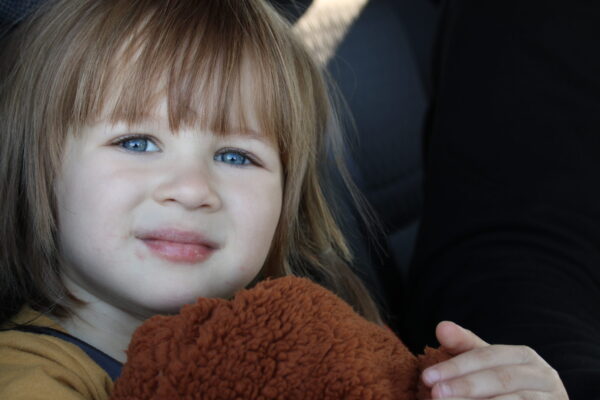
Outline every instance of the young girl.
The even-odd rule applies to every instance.
[[[323,195],[319,170],[323,159],[330,108],[323,77],[283,20],[261,0],[166,1],[162,0],[53,0],[14,32],[2,55],[0,178],[0,282],[2,331],[0,335],[0,398],[107,399],[113,383],[101,365],[117,365],[125,360],[125,350],[134,330],[151,315],[172,313],[199,297],[228,297],[257,280],[291,274],[311,276],[349,302],[364,318],[380,323],[378,312],[366,290],[349,268],[351,255]],[[558,375],[528,348],[491,346],[453,324],[441,324],[438,334],[441,342],[459,356],[424,372],[424,380],[433,387],[434,397],[491,397],[503,395],[558,399],[566,396]],[[83,355],[73,343],[98,355],[95,360]]]

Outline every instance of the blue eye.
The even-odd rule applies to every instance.
[[[136,137],[131,137],[120,140],[117,144],[126,150],[134,152],[157,152],[161,150],[157,146],[151,139],[144,137],[138,136]]]
[[[215,155],[214,160],[228,164],[235,165],[249,165],[254,164],[250,158],[242,152],[238,151],[234,151],[228,150],[230,151],[225,151]]]

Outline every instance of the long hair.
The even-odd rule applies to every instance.
[[[324,196],[321,173],[327,140],[338,142],[339,131],[328,129],[333,113],[323,75],[285,21],[270,6],[259,0],[104,0],[56,0],[48,3],[12,34],[1,58],[0,113],[2,131],[0,137],[0,320],[5,319],[24,304],[62,316],[69,312],[70,297],[61,281],[56,204],[53,187],[61,162],[61,154],[66,135],[107,115],[110,120],[137,123],[154,109],[158,94],[167,97],[169,125],[174,132],[181,126],[199,126],[224,135],[244,119],[231,117],[241,99],[243,63],[249,63],[254,87],[254,107],[263,132],[278,144],[284,173],[283,203],[281,217],[261,277],[274,277],[292,274],[312,277],[353,305],[358,312],[372,321],[380,321],[376,306],[361,282],[351,270],[351,252]]]

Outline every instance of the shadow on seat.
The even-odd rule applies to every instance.
[[[384,231],[379,241],[382,251],[378,251],[376,245],[367,239],[367,231],[358,218],[346,195],[346,206],[342,208],[341,221],[356,257],[356,269],[383,308],[391,327],[398,331],[402,310],[403,289],[418,229],[422,203],[422,141],[426,115],[430,101],[430,67],[439,13],[438,7],[432,2],[421,0],[272,0],[296,26],[307,23],[302,18],[311,17],[309,28],[300,29],[300,35],[313,49],[328,55],[326,59],[319,53],[316,58],[327,63],[327,69],[347,104],[356,128],[356,140],[352,140],[348,165],[351,175],[382,222]],[[318,7],[322,8],[321,15],[310,15]],[[333,51],[324,50],[318,46],[334,46]],[[351,126],[347,115],[342,117],[346,126]],[[335,38],[341,31],[345,33],[339,38]]]

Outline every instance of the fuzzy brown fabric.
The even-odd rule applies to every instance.
[[[306,279],[286,277],[262,282],[252,289],[241,291],[231,300],[201,298],[195,305],[185,306],[177,316],[156,316],[146,322],[135,332],[128,350],[128,360],[115,384],[112,400],[193,399],[388,399],[410,400],[429,397],[429,392],[419,381],[420,372],[424,367],[449,357],[441,351],[429,350],[419,361],[389,329],[369,322],[355,313],[350,306],[328,290]]]

